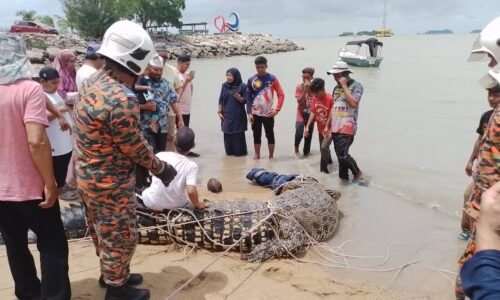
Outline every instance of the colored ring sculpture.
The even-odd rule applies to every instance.
[[[234,18],[234,22],[233,23],[229,23],[222,15],[220,15],[214,18],[214,25],[217,30],[221,33],[224,33],[230,31],[235,32],[239,30],[240,20],[239,14],[235,12],[231,12],[228,17],[228,19]]]

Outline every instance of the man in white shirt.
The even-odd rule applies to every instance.
[[[155,155],[160,159],[167,162],[175,168],[177,172],[176,176],[167,188],[155,175],[153,177],[151,186],[142,192],[142,201],[145,207],[156,211],[160,211],[184,207],[188,204],[188,199],[194,207],[198,209],[203,209],[207,206],[204,202],[199,200],[196,184],[199,169],[196,163],[188,159],[186,156],[195,145],[194,141],[195,137],[193,130],[187,127],[178,128],[175,138],[175,145],[177,152],[161,152]]]
[[[87,47],[84,64],[82,66],[78,71],[76,75],[76,82],[78,91],[81,87],[83,82],[95,72],[103,66],[104,61],[101,57],[97,52],[100,48],[100,44],[91,44]]]

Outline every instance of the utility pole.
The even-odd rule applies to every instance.
[[[385,30],[387,29],[386,24],[387,26],[387,0],[385,0],[384,3],[383,21],[383,26],[381,27]]]

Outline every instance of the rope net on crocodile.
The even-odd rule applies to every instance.
[[[325,190],[314,178],[298,176],[293,180],[280,186],[275,190],[276,196],[268,202],[248,201],[228,201],[212,203],[210,207],[202,211],[186,208],[171,210],[165,213],[157,213],[145,210],[139,209],[139,243],[148,244],[165,244],[173,242],[185,244],[218,251],[230,246],[239,241],[236,249],[243,253],[250,253],[242,256],[251,261],[261,261],[276,257],[282,257],[298,251],[306,247],[311,238],[317,241],[324,241],[331,238],[338,224],[338,212],[336,202],[340,197],[340,192]]]

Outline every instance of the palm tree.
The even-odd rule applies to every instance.
[[[38,16],[37,15],[36,20],[42,23],[51,27],[55,27],[54,20],[51,16],[47,15],[43,15],[45,16]]]
[[[16,12],[16,16],[21,16],[23,20],[34,20],[36,15],[36,11],[32,10],[20,10]]]

